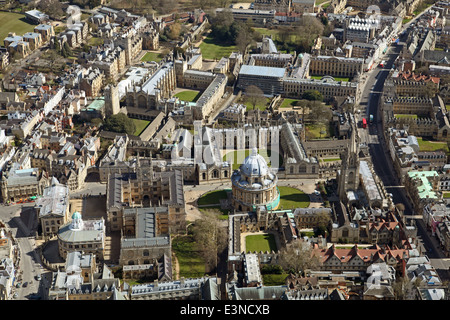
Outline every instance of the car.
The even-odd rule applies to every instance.
[[[314,190],[315,195],[320,195],[320,192],[318,190]]]
[[[41,275],[36,275],[35,278],[38,282],[39,281],[42,279]]]
[[[18,293],[16,291],[13,296],[13,298],[17,298],[18,297]]]
[[[28,286],[28,282],[24,282],[26,283],[23,283],[22,287],[24,288]]]
[[[20,287],[22,284],[23,283],[19,282],[16,284],[16,288],[20,288]]]

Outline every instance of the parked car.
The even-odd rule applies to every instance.
[[[26,283],[23,283],[22,287],[24,288],[28,286],[28,282],[24,282]]]
[[[38,281],[40,281],[42,278],[40,274],[39,274],[35,276],[35,279]]]

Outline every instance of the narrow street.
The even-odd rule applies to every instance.
[[[379,113],[379,104],[384,83],[392,66],[402,49],[402,44],[391,46],[385,55],[386,65],[384,69],[378,68],[372,72],[368,73],[368,84],[364,89],[362,94],[361,101],[367,101],[367,114],[373,114],[374,118],[374,124],[370,125],[365,136],[369,148],[375,171],[384,184],[387,192],[392,193],[395,204],[400,203],[404,204],[405,208],[405,215],[410,216],[423,214],[420,212],[414,212],[412,205],[406,194],[405,188],[398,187],[399,183],[388,152],[384,139],[383,130],[384,130]],[[450,274],[449,270],[450,264],[448,260],[441,259],[443,255],[436,241],[426,229],[422,220],[417,218],[416,223],[418,230],[418,235],[425,247],[431,249],[426,253],[430,259],[433,266],[436,270],[443,281],[450,280]]]

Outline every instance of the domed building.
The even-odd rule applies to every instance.
[[[277,186],[278,179],[277,176],[269,166],[264,158],[258,153],[255,147],[251,153],[244,161],[240,168],[233,173],[231,178],[232,182],[232,205],[236,211],[255,212],[257,207],[264,206],[268,210],[274,210],[279,206],[280,196]]]
[[[75,251],[82,251],[85,253],[92,253],[99,259],[103,259],[103,254],[105,242],[105,236],[106,232],[104,218],[88,220],[83,220],[81,214],[77,211],[72,214],[72,219],[61,227],[58,232],[58,243],[59,253],[62,258],[66,259],[68,253]]]

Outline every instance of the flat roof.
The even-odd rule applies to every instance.
[[[265,77],[282,78],[287,70],[284,68],[268,67],[260,66],[242,65],[241,69],[240,70],[239,75],[246,75],[261,76]]]

